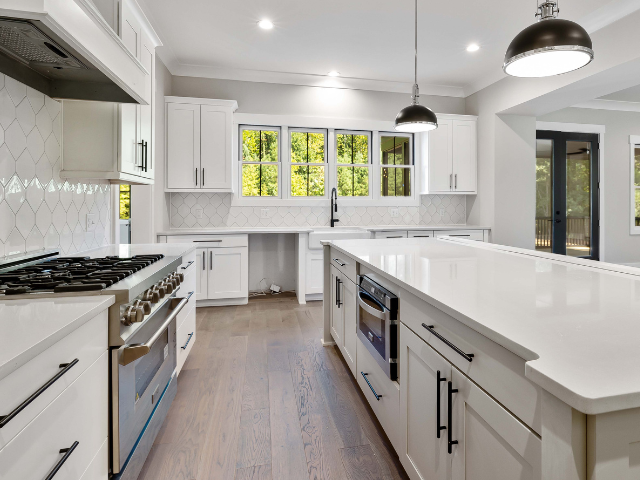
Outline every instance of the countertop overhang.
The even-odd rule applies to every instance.
[[[359,230],[372,232],[381,231],[405,231],[403,230],[424,231],[461,230],[491,230],[491,228],[486,226],[464,225],[457,224],[453,225],[386,225],[364,226],[340,226],[332,228],[327,226],[279,227],[228,227],[197,229],[177,229],[160,232],[156,236],[208,235],[237,234],[267,234],[290,233],[309,233],[314,231],[323,230],[327,231],[331,230],[340,231],[341,229],[350,230]]]
[[[453,238],[420,239],[367,240],[323,242],[371,269],[410,293],[450,315],[465,325],[506,348],[526,361],[525,376],[577,410],[587,414],[597,414],[640,407],[640,359],[637,354],[637,346],[640,339],[640,269]],[[452,276],[450,272],[456,267],[463,275]]]

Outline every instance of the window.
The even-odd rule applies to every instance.
[[[413,167],[413,163],[411,143],[412,136],[380,134],[381,194],[382,197],[407,197],[411,196],[411,179]]]
[[[633,214],[633,219],[632,228],[636,227],[640,227],[640,145],[636,144],[632,146],[632,156],[633,178],[632,200],[633,206],[632,210]],[[637,232],[640,228],[635,228]]]
[[[277,197],[279,193],[279,166],[280,166],[278,145],[279,135],[279,129],[274,128],[246,127],[241,127],[242,195],[250,197]]]
[[[370,137],[368,133],[352,132],[336,132],[337,191],[339,196],[350,197],[365,197],[370,195],[369,190],[369,174],[370,166],[369,143]]]
[[[291,197],[320,197],[325,196],[326,135],[325,131],[305,130],[290,130],[291,189]]]
[[[130,220],[130,185],[121,184],[119,187],[119,219],[124,220]]]

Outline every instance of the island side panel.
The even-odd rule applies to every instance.
[[[324,322],[322,342],[324,346],[336,345],[331,334],[331,316],[332,312],[331,297],[331,264],[330,245],[323,244],[323,253],[324,275],[323,285],[324,284],[323,306]]]

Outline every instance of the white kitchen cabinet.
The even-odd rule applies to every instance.
[[[407,238],[407,232],[406,230],[404,231],[380,231],[374,232],[374,238],[378,239],[385,238]]]
[[[414,230],[416,231],[408,231],[407,234],[408,234],[408,238],[430,238],[434,237],[434,232],[432,231]]]
[[[125,0],[118,3],[116,29],[126,47],[146,71],[143,88],[144,96],[148,103],[144,105],[129,103],[120,104],[100,102],[63,101],[63,130],[61,178],[75,179],[79,178],[106,179],[112,183],[153,184],[155,163],[153,152],[154,83],[155,48],[162,43],[134,0]],[[97,6],[106,11],[107,0]],[[109,9],[107,16],[113,15]]]
[[[233,113],[237,108],[237,102],[230,100],[221,100],[175,97],[165,97],[167,117],[166,131],[167,151],[167,178],[166,191],[194,191],[233,192],[234,188],[233,149]]]
[[[412,480],[428,479],[433,480],[450,480],[451,464],[447,448],[447,381],[451,380],[452,366],[426,343],[401,323],[400,330],[400,353],[399,357],[400,367],[400,416],[401,432],[398,451],[401,462]]]
[[[209,300],[240,298],[244,298],[248,297],[248,251],[247,247],[237,247],[233,248],[208,248],[209,266],[209,272],[207,280],[207,296]]]
[[[342,346],[344,342],[343,338],[344,332],[344,318],[342,312],[340,301],[340,294],[342,289],[341,284],[342,280],[341,278],[342,274],[335,266],[331,265],[331,333],[335,342],[338,347]]]
[[[471,240],[480,241],[484,241],[484,230],[443,230],[441,231],[436,231],[435,234],[436,238],[447,236],[464,239]]]
[[[453,369],[451,380],[453,390],[458,390],[452,395],[452,425],[446,426],[452,429],[452,438],[459,443],[452,446],[452,480],[541,480],[542,442],[538,437],[458,370]]]
[[[422,185],[421,194],[477,194],[477,117],[465,116],[443,115],[438,118],[438,128],[422,135],[421,141],[426,140],[427,148],[420,149],[426,157],[421,164],[422,171],[421,175]]]
[[[353,374],[356,375],[357,342],[356,307],[356,285],[347,276],[332,265],[331,271],[332,273],[331,283],[332,287],[332,333],[337,345],[342,353],[344,358]]]
[[[208,270],[207,255],[207,248],[198,248],[196,251],[196,259],[197,263],[196,266],[197,270],[196,275],[196,300],[207,300],[207,283],[209,268]]]
[[[305,295],[322,295],[324,286],[323,273],[323,254],[322,250],[317,251],[315,250],[306,250],[306,288]]]

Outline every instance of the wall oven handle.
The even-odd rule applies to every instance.
[[[41,387],[6,416],[0,416],[0,429],[5,426],[38,397],[65,374],[80,361],[77,358],[69,363],[59,364],[60,371],[43,385]]]
[[[453,389],[451,380],[448,383],[448,428],[447,426],[448,434],[448,453],[452,455],[452,446],[458,444],[458,441],[452,439],[453,432],[452,431],[452,394],[458,392],[458,389]]]
[[[178,301],[178,302],[173,308],[170,314],[162,325],[146,343],[134,345],[126,345],[119,348],[119,364],[124,366],[129,364],[140,358],[150,352],[151,348],[160,337],[163,332],[170,324],[187,303],[194,292],[190,292],[187,297],[181,298],[173,298],[171,303]]]
[[[440,395],[440,383],[447,381],[445,377],[441,377],[439,369],[437,372],[437,438],[441,438],[441,431],[448,428],[440,425],[441,408]]]
[[[435,336],[452,349],[457,353],[465,358],[467,361],[472,362],[474,354],[468,354],[463,351],[441,335],[433,329],[436,327],[433,325],[429,326],[423,323],[422,322],[422,326]]]
[[[385,309],[382,305],[377,302],[376,303],[382,307],[383,311],[378,310],[372,307],[366,303],[362,297],[363,292],[366,296],[370,296],[367,293],[360,289],[359,290],[357,296],[357,300],[358,306],[362,308],[366,312],[371,315],[381,320],[390,320],[390,312]],[[370,298],[375,301],[371,296]]]
[[[382,396],[382,395],[377,394],[375,390],[371,384],[367,377],[370,374],[362,372],[361,373],[361,374],[365,380],[371,390],[377,401],[379,401]]]
[[[195,261],[190,261],[186,266],[182,266],[181,269],[185,270],[191,266],[194,262]]]
[[[192,338],[194,334],[194,332],[191,332],[189,335],[187,340],[184,346],[181,347],[181,349],[186,350],[186,349]]]
[[[64,448],[59,450],[59,453],[64,453],[64,455],[47,476],[45,480],[52,480],[79,444],[78,440],[73,443],[70,448]]]

